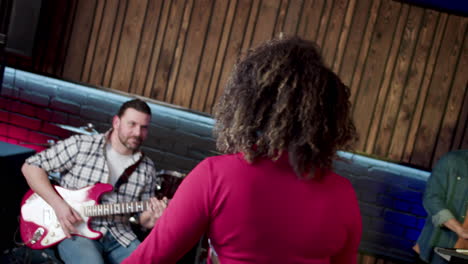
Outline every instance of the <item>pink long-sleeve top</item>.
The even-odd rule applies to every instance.
[[[327,170],[311,180],[299,179],[293,171],[286,153],[277,160],[260,159],[251,164],[245,161],[242,154],[235,154],[207,158],[196,167],[183,181],[170,204],[149,235],[124,263],[174,263],[198,242],[202,234],[206,233],[218,255],[221,264],[254,263],[328,263],[351,264],[356,263],[362,228],[361,219],[357,199],[349,180]]]

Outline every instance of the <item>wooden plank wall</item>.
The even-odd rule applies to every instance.
[[[354,119],[360,135],[357,151],[429,169],[442,154],[453,149],[468,148],[468,95],[467,91],[468,59],[467,18],[390,0],[138,0],[78,0],[68,1],[48,0],[43,12],[48,15],[41,20],[44,29],[38,41],[35,56],[31,61],[9,59],[13,66],[67,79],[115,89],[178,105],[198,111],[210,113],[239,54],[254,46],[283,32],[287,34],[296,34],[315,41],[321,46],[327,64],[351,87]]]

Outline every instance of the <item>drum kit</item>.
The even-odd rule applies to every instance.
[[[160,170],[157,174],[161,179],[161,183],[158,187],[156,192],[156,196],[158,199],[162,199],[163,197],[167,197],[168,199],[172,199],[178,187],[186,175],[186,174],[181,173],[176,171],[166,170]]]

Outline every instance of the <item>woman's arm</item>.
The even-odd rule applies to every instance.
[[[161,217],[159,218],[150,234],[134,252],[122,263],[174,263],[193,247],[207,230],[210,212],[210,199],[209,195],[211,173],[209,164],[206,160],[201,163],[183,180],[176,193]]]

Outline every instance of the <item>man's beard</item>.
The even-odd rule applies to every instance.
[[[126,148],[131,150],[134,151],[138,150],[140,147],[142,142],[142,138],[140,137],[122,137],[120,134],[118,137],[120,141]],[[132,139],[136,139],[137,141],[137,143],[135,144],[130,143],[130,139],[131,141]]]

